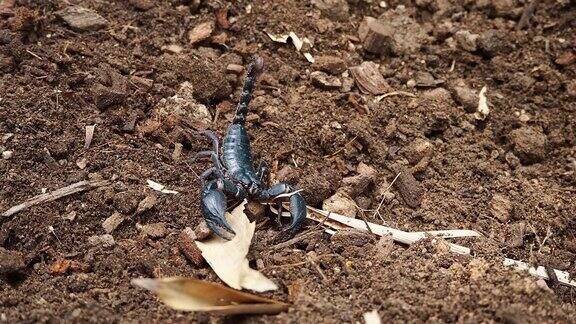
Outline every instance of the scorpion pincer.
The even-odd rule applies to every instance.
[[[288,228],[283,231],[278,235],[277,240],[285,240],[294,236],[298,231],[306,217],[306,204],[300,192],[294,192],[295,188],[286,183],[279,183],[270,187],[266,186],[268,171],[266,167],[261,164],[258,170],[254,169],[249,138],[245,125],[248,107],[256,81],[263,71],[264,66],[262,58],[256,57],[249,66],[241,95],[232,124],[229,126],[223,141],[222,151],[220,152],[218,139],[214,132],[208,130],[201,132],[211,140],[213,146],[212,150],[197,152],[195,159],[201,157],[210,157],[214,165],[200,175],[203,185],[201,197],[201,205],[204,219],[212,232],[221,237],[228,240],[236,234],[226,221],[225,212],[227,208],[226,195],[238,200],[248,199],[263,202],[270,201],[281,195],[289,193],[291,222]]]

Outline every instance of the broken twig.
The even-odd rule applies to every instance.
[[[50,202],[69,195],[79,192],[90,190],[99,187],[108,185],[110,181],[104,180],[84,180],[56,190],[52,192],[44,193],[31,198],[23,203],[12,207],[1,214],[4,217],[8,217],[21,211],[32,206],[46,202]]]

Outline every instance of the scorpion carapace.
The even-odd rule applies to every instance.
[[[270,201],[283,194],[295,192],[289,196],[291,221],[289,227],[278,235],[277,240],[285,240],[294,236],[298,231],[306,217],[306,204],[301,194],[290,185],[285,183],[279,183],[270,187],[266,186],[268,171],[266,167],[261,164],[258,170],[254,169],[249,138],[245,125],[246,117],[254,86],[264,67],[262,58],[256,57],[248,67],[247,74],[234,118],[223,140],[222,151],[220,151],[218,138],[213,131],[202,131],[212,142],[212,150],[198,152],[195,158],[202,157],[210,157],[214,165],[201,175],[203,186],[201,201],[203,216],[211,230],[217,235],[228,240],[236,234],[225,220],[226,202],[226,195],[238,200],[242,200],[246,198],[257,201]]]

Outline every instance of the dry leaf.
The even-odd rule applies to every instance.
[[[207,282],[196,279],[173,277],[171,278],[151,279],[147,278],[133,279],[131,284],[149,290],[157,294],[161,301],[173,309],[184,311],[193,311],[208,312],[227,315],[236,314],[276,314],[288,309],[288,304],[265,298],[255,295],[234,290],[215,283]]]
[[[372,310],[374,311],[364,313],[363,315],[365,323],[368,324],[378,324],[382,323],[379,315],[377,310]]]
[[[198,42],[202,41],[206,39],[211,35],[214,30],[214,22],[212,21],[208,21],[210,22],[205,22],[197,25],[190,31],[188,35],[189,41],[190,44],[194,44]]]
[[[290,38],[295,47],[298,52],[302,51],[304,56],[310,63],[314,63],[314,59],[310,52],[310,50],[313,46],[309,39],[305,37],[302,41],[294,32],[290,32],[286,35],[277,36],[266,32],[272,41],[286,44]]]
[[[392,89],[385,80],[381,73],[379,72],[377,64],[372,62],[366,61],[361,64],[361,65],[353,67],[349,69],[359,89],[364,93],[376,95],[382,94],[390,91]]]
[[[479,94],[479,101],[477,111],[474,115],[477,120],[484,120],[488,115],[490,111],[488,106],[487,99],[485,94],[487,90],[487,86],[484,86],[481,90]]]
[[[148,186],[153,189],[160,192],[167,194],[178,194],[178,192],[173,190],[166,189],[165,186],[149,179],[147,181]]]
[[[196,244],[201,251],[204,258],[221,280],[231,287],[236,289],[240,289],[244,288],[259,292],[274,290],[278,289],[277,285],[258,271],[250,268],[249,263],[246,257],[248,252],[255,229],[255,222],[250,222],[244,212],[244,208],[247,202],[245,199],[241,204],[232,211],[232,214],[226,212],[226,219],[236,234],[232,239],[228,241],[216,236],[207,241],[203,242],[196,241]]]
[[[84,149],[88,149],[92,141],[95,129],[96,124],[93,125],[85,126],[85,142]]]

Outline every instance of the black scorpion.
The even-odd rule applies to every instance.
[[[270,187],[265,187],[269,171],[262,163],[256,172],[253,165],[249,136],[245,127],[246,116],[248,111],[248,107],[256,81],[263,71],[263,59],[258,57],[249,65],[241,96],[232,123],[229,127],[223,141],[222,153],[219,149],[219,141],[214,132],[208,130],[201,132],[212,141],[213,150],[197,152],[195,159],[201,157],[210,157],[214,165],[203,173],[200,177],[203,183],[201,202],[203,216],[209,228],[217,235],[228,240],[236,234],[226,221],[224,216],[227,206],[225,193],[238,200],[249,199],[262,202],[273,200],[280,195],[294,192],[290,196],[290,208],[291,222],[288,228],[280,233],[277,239],[284,240],[292,237],[296,234],[306,217],[306,204],[300,192],[295,192],[295,188],[286,183],[279,183]]]

